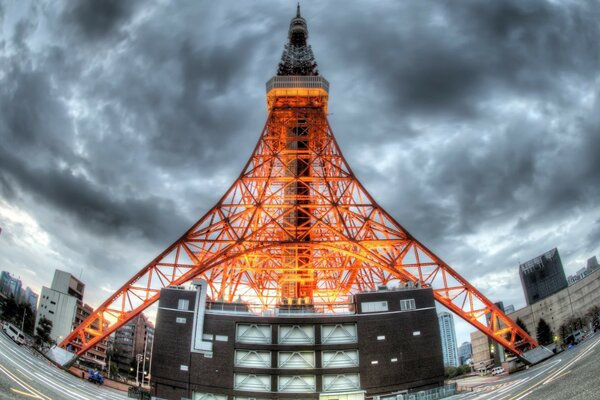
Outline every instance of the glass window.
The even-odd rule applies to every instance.
[[[363,313],[376,312],[381,312],[388,311],[388,302],[386,301],[377,301],[373,302],[365,302],[361,303],[361,309]]]
[[[179,299],[177,309],[182,310],[188,310],[189,308],[189,300],[187,299]]]
[[[414,299],[407,299],[403,300],[400,300],[400,307],[402,311],[412,310],[416,309],[416,304]]]

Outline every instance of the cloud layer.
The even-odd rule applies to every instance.
[[[348,161],[371,194],[409,231],[493,299],[524,305],[517,270],[518,263],[558,246],[568,274],[575,271],[600,250],[600,123],[599,110],[600,7],[593,2],[505,1],[491,3],[426,1],[418,2],[319,2],[306,0],[302,5],[320,72],[331,81],[330,121]],[[255,144],[265,119],[264,84],[275,72],[295,7],[284,2],[124,2],[107,0],[66,2],[58,6],[48,2],[0,4],[0,225],[0,267],[21,275],[25,283],[38,288],[49,284],[55,267],[82,274],[88,285],[87,301],[98,305],[107,294],[99,288],[117,288],[206,212],[237,176]]]

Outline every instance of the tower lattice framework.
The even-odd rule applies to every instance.
[[[379,206],[356,178],[342,154],[327,120],[328,82],[318,74],[311,51],[305,49],[308,30],[299,10],[290,25],[289,40],[276,76],[267,83],[268,118],[254,151],[240,175],[216,205],[176,241],[136,274],[100,306],[59,345],[64,348],[73,347],[79,356],[158,300],[161,288],[183,284],[193,279],[205,279],[208,283],[208,297],[213,300],[245,303],[256,312],[283,306],[310,307],[314,312],[338,313],[351,311],[350,296],[355,292],[373,290],[381,286],[407,285],[430,286],[437,301],[515,354],[520,355],[525,347],[536,347],[537,343],[479,291],[409,233]]]

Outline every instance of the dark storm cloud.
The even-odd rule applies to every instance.
[[[574,4],[509,0],[489,3],[475,1],[363,2],[302,2],[320,72],[331,82],[330,121],[344,154],[357,175],[382,206],[423,243],[470,278],[485,278],[488,274],[514,269],[519,260],[559,245],[573,249],[561,252],[564,258],[598,249],[598,222],[580,235],[580,244],[548,228],[549,221],[598,220],[600,146],[597,89],[589,89],[598,79],[600,53],[599,8],[593,1]],[[4,75],[0,75],[0,198],[27,210],[65,250],[78,247],[79,233],[91,247],[70,255],[78,263],[115,271],[123,281],[131,271],[122,267],[134,256],[136,267],[145,264],[207,211],[235,179],[255,144],[265,121],[264,83],[275,72],[296,4],[265,2],[165,2],[80,1],[63,3],[63,7],[40,6],[42,13],[7,13],[0,54]],[[122,238],[135,238],[135,248],[118,247]]]
[[[47,202],[68,215],[75,216],[81,224],[90,229],[105,233],[109,231],[119,231],[123,233],[134,230],[151,239],[156,239],[167,232],[174,236],[172,228],[180,229],[189,222],[178,217],[171,202],[153,196],[143,199],[132,198],[124,200],[110,197],[108,188],[97,187],[81,174],[74,172],[85,160],[73,153],[68,136],[71,128],[64,106],[57,98],[46,76],[38,72],[25,72],[16,68],[7,77],[6,81],[14,84],[4,84],[0,101],[2,111],[0,158],[2,191],[14,195],[15,186],[20,190],[35,194],[39,201]],[[171,213],[170,224],[160,220],[165,213]]]
[[[82,0],[77,0],[68,3],[63,15],[63,20],[74,27],[77,33],[85,39],[94,41],[106,39],[107,36],[113,36],[122,33],[121,28],[133,15],[137,5],[137,1],[101,0],[90,1]]]

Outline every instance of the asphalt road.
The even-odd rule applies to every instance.
[[[19,346],[4,334],[0,332],[0,399],[13,400],[35,399],[44,400],[94,400],[98,399],[107,400],[120,400],[127,399],[126,393],[103,387],[98,386],[78,378],[54,366],[41,356],[34,353],[28,348]]]
[[[477,386],[473,392],[452,397],[453,400],[600,400],[600,332],[579,345],[529,369]],[[92,384],[55,367],[42,357],[25,347],[20,347],[4,334],[0,332],[0,399],[13,400],[33,399],[46,400],[93,400],[97,399],[108,400],[122,400],[128,398],[125,393]]]
[[[600,400],[600,331],[573,348],[557,355],[527,370],[521,371],[495,381],[476,387],[472,393],[452,397],[451,399],[470,400]]]

